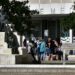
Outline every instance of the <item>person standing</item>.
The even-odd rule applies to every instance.
[[[40,46],[40,60],[43,61],[45,60],[45,55],[46,49],[46,45],[44,41],[45,40],[42,40]]]

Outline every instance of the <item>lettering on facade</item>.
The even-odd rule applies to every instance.
[[[38,4],[40,5],[37,4],[33,5],[35,4],[31,5],[31,10],[33,10],[37,8],[42,14],[46,14],[44,13],[48,14],[46,13],[51,14],[58,14],[65,13],[63,14],[67,13],[71,13],[73,10],[73,3],[61,3],[63,4],[58,3],[54,4],[53,3],[51,4]],[[38,8],[38,6],[39,6],[39,7]]]
[[[51,14],[55,14],[55,8],[51,8]]]
[[[61,7],[60,10],[61,13],[64,13],[65,9],[65,7]]]

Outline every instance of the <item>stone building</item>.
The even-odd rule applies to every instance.
[[[74,0],[29,0],[29,5],[31,10],[38,10],[39,11],[39,15],[33,15],[33,23],[35,26],[35,36],[39,36],[43,38],[46,36],[47,37],[48,36],[52,38],[53,39],[58,38],[56,37],[61,37],[62,42],[65,43],[65,42],[72,43],[72,37],[68,35],[71,35],[72,33],[71,34],[70,30],[66,32],[65,32],[63,28],[60,24],[60,23],[59,19],[64,16],[67,16],[68,14],[73,12],[73,8]],[[62,37],[61,33],[64,33],[64,36]],[[67,38],[69,39],[66,39]]]
[[[29,0],[29,4],[28,5],[30,6],[30,10],[35,10],[39,11],[39,13],[37,16],[36,14],[32,16],[32,24],[36,27],[32,29],[32,33],[33,33],[35,37],[43,37],[41,38],[48,37],[52,37],[50,38],[54,39],[58,37],[61,37],[61,35],[62,31],[65,35],[63,35],[69,39],[66,41],[70,42],[70,37],[68,36],[69,34],[69,30],[66,35],[66,33],[63,28],[60,24],[60,23],[59,19],[64,16],[68,15],[68,14],[73,12],[73,8],[74,0]],[[2,20],[1,19],[1,24],[2,26],[3,22],[6,22]],[[19,1],[27,1],[25,0],[16,0]],[[66,39],[64,38],[62,36],[62,39]]]

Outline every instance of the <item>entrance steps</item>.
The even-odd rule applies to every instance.
[[[5,32],[0,32],[0,65],[9,65],[22,64],[29,64],[33,63],[33,59],[31,55],[32,54],[27,54],[26,51],[28,51],[23,48],[19,47],[19,54],[12,54],[12,49],[10,48],[8,48],[8,46],[6,42],[5,41],[6,37],[5,39]]]
[[[0,54],[8,54],[8,55],[12,54],[11,49],[12,48],[5,49],[1,49],[0,47]]]
[[[75,43],[70,44],[72,43],[66,43],[61,45],[63,46],[60,48],[67,50],[75,50]]]
[[[66,43],[64,44],[63,44],[61,48],[63,52],[64,50],[65,52],[65,56],[67,53],[68,59],[68,61],[72,61],[73,62],[74,61],[75,63],[75,43],[70,44],[72,43]]]
[[[64,50],[66,54],[69,54],[71,50],[74,52],[75,55],[75,43],[70,44],[72,43],[64,43],[66,44],[62,44],[61,49],[63,52]]]
[[[68,55],[68,60],[71,61],[75,61],[75,55]]]
[[[31,55],[31,54],[22,55],[16,54],[9,54],[11,55],[5,54],[0,54],[0,65],[11,65],[20,64],[18,65],[23,64],[32,64],[33,63],[33,59]]]
[[[41,67],[43,68],[38,67],[40,68],[34,67],[36,68],[31,67],[33,68],[29,67],[30,68],[23,67],[24,65],[21,67],[14,66],[16,67],[12,68],[14,67],[8,67],[0,68],[0,75],[75,75],[75,68],[71,68],[67,67],[69,68],[65,67],[61,66],[60,68],[60,66],[54,67],[52,64],[53,67],[50,66],[50,68],[44,67],[46,68]],[[48,66],[49,66],[49,65],[48,64]]]

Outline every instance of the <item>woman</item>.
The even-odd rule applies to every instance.
[[[46,49],[46,45],[44,41],[45,40],[42,40],[40,46],[40,60],[43,61],[45,60],[45,55]]]

